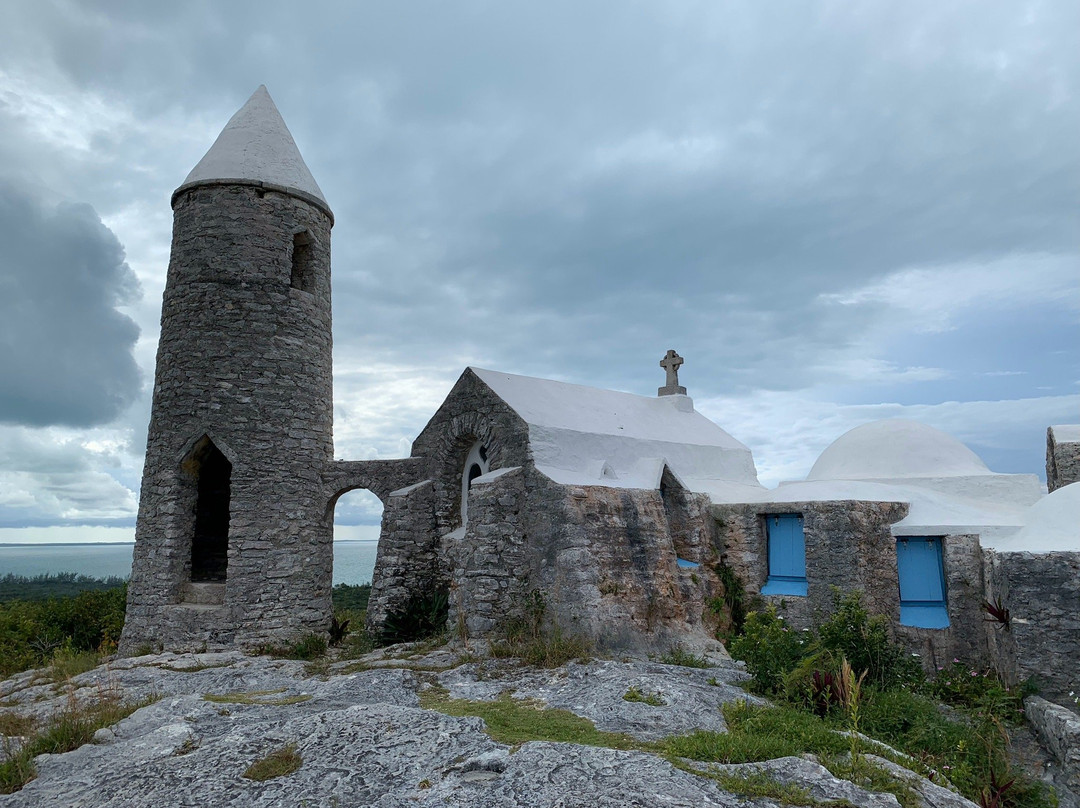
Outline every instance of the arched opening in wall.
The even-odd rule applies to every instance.
[[[294,288],[310,293],[314,292],[315,280],[314,273],[312,244],[310,234],[306,231],[294,234],[293,239],[291,261],[291,272],[290,285]]]
[[[348,618],[357,621],[361,612],[366,609],[374,574],[384,506],[376,495],[365,489],[354,489],[341,495],[334,504],[334,546],[332,580],[333,586],[332,595],[335,614],[345,612]],[[359,630],[360,624],[356,622],[355,628]]]
[[[195,480],[195,496],[194,521],[191,543],[190,581],[195,582],[225,582],[227,575],[232,465],[208,436],[204,436],[196,444],[184,465],[185,469]]]
[[[467,455],[463,466],[461,480],[461,495],[460,506],[461,524],[463,528],[467,523],[468,515],[467,511],[469,491],[475,479],[490,471],[490,463],[487,446],[481,441],[477,440],[471,447]]]

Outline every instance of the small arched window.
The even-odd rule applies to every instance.
[[[291,263],[292,263],[290,283],[292,287],[305,292],[313,293],[315,285],[315,276],[312,258],[312,244],[310,235],[306,230],[293,236]]]
[[[490,471],[487,448],[477,440],[470,450],[466,458],[463,469],[461,491],[461,525],[465,525],[467,521],[467,511],[469,491],[474,480]]]

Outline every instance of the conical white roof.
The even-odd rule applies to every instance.
[[[193,183],[224,180],[256,180],[303,192],[316,198],[326,204],[325,197],[306,165],[283,119],[264,85],[260,85],[239,111],[234,114],[207,153],[192,170],[184,181],[185,186]]]

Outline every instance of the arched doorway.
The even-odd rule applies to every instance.
[[[334,505],[334,545],[333,584],[352,586],[371,584],[382,520],[383,506],[379,498],[368,489],[356,488],[339,495]]]
[[[191,583],[223,583],[227,578],[232,464],[208,436],[204,435],[195,443],[182,466],[194,484],[194,504],[191,528],[190,578]]]

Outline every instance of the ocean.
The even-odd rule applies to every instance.
[[[0,577],[9,574],[32,576],[48,573],[70,572],[100,578],[113,576],[125,578],[130,576],[134,544],[130,543],[70,543],[66,544],[0,544]],[[339,540],[334,542],[334,560],[333,583],[361,584],[371,582],[375,563],[377,540]]]

